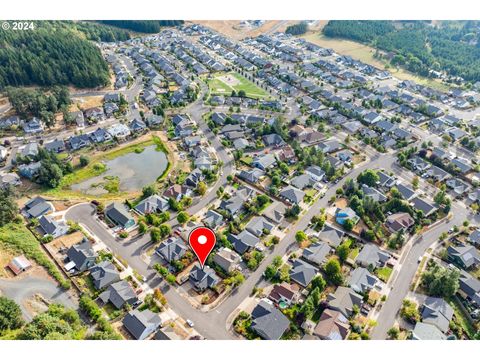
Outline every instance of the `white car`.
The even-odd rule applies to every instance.
[[[187,318],[186,322],[189,326],[193,328],[194,326],[194,322],[192,320],[188,319]]]

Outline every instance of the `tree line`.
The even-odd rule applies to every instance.
[[[395,27],[393,21],[330,21],[323,29],[324,35],[331,37],[338,37],[364,43],[394,54],[390,61],[393,66],[399,65],[415,73],[425,76],[432,76],[431,70],[444,72],[453,77],[460,77],[469,82],[475,82],[480,80],[480,34],[472,22],[466,22],[460,27],[451,25],[445,22],[438,26],[432,26],[422,21],[410,22],[399,27]]]
[[[49,22],[39,24],[35,31],[0,31],[0,89],[9,86],[23,86],[38,85],[42,86],[63,85],[73,85],[80,88],[91,88],[105,85],[109,83],[109,73],[108,66],[99,49],[92,43],[76,32],[63,26],[56,28]]]
[[[285,31],[287,34],[296,35],[301,35],[306,33],[308,29],[308,24],[305,22],[300,22],[300,23],[288,26]]]
[[[182,20],[99,20],[98,23],[114,26],[119,28],[131,30],[136,32],[149,33],[158,33],[162,27],[183,25],[184,21]]]

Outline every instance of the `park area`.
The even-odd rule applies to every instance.
[[[230,95],[234,91],[237,93],[244,91],[246,97],[257,99],[261,99],[268,98],[269,94],[264,90],[259,87],[239,74],[234,72],[228,72],[230,73],[219,74],[215,76],[208,82],[211,95]]]

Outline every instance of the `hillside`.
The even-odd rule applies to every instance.
[[[183,20],[99,20],[96,22],[108,25],[123,29],[132,30],[130,31],[145,33],[158,33],[162,27],[171,26],[177,26],[183,24]]]
[[[323,30],[323,34],[328,37],[352,40],[371,46],[389,53],[388,58],[392,66],[401,66],[414,73],[424,76],[432,76],[433,72],[443,72],[452,77],[460,77],[469,82],[475,82],[480,80],[480,53],[478,24],[472,21],[464,22],[459,26],[444,22],[436,24],[420,21],[411,22],[373,21],[329,21]]]
[[[0,30],[0,88],[7,86],[25,86],[36,85],[41,86],[64,85],[71,85],[81,88],[89,88],[106,85],[109,81],[108,67],[99,50],[88,38],[96,40],[114,34],[110,30],[106,31],[92,28],[88,25],[76,24],[69,22],[36,22],[36,30],[26,31],[8,31]]]

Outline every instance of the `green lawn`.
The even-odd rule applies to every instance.
[[[386,267],[376,269],[376,271],[375,272],[379,279],[386,283],[390,277],[393,270],[392,268],[386,266]]]
[[[230,95],[232,91],[236,91],[237,93],[242,90],[245,91],[247,97],[259,99],[267,98],[270,96],[267,92],[256,85],[241,75],[235,72],[231,72],[229,73],[216,75],[213,79],[209,80],[208,83],[211,94],[216,95]],[[232,78],[231,82],[227,79]]]

